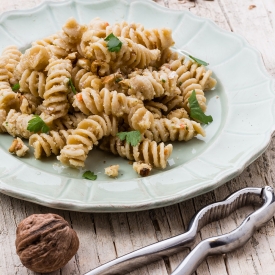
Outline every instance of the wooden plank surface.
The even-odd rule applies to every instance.
[[[0,242],[1,246],[0,255],[0,274],[14,275],[37,274],[25,268],[21,263],[16,253],[14,244],[16,227],[21,220],[34,213],[56,213],[64,217],[78,234],[80,241],[80,247],[75,257],[61,270],[52,273],[49,275],[81,275],[99,265],[131,251],[152,243],[157,242],[184,232],[193,214],[205,205],[221,200],[238,189],[249,186],[261,187],[267,185],[275,187],[275,140],[273,139],[265,153],[244,170],[242,174],[214,191],[181,203],[163,208],[140,212],[107,214],[80,213],[51,209],[0,194]],[[211,1],[199,0],[195,1],[179,0],[161,0],[156,2],[172,9],[182,9],[188,10],[197,15],[211,19],[222,28],[239,34],[246,38],[250,44],[257,48],[261,52],[267,71],[275,78],[275,2],[268,0],[217,0]],[[254,234],[253,238],[243,247],[236,252],[207,258],[196,271],[196,275],[275,275],[275,233],[274,219]],[[245,216],[252,211],[253,207],[246,207],[231,215],[225,220],[209,224],[203,228],[197,238],[197,242],[208,237],[229,232],[242,222]],[[172,272],[189,251],[186,249],[180,253],[131,273],[133,275],[143,274],[156,275],[166,275]],[[8,10],[29,8],[40,4],[44,0],[0,0],[0,13]],[[250,5],[256,5],[252,9]]]

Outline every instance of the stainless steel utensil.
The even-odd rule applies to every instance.
[[[165,240],[140,249],[109,262],[85,274],[86,275],[112,275],[125,274],[135,269],[144,265],[160,259],[164,256],[169,256],[180,251],[184,248],[189,247],[194,244],[196,235],[202,227],[209,223],[226,217],[238,208],[252,203],[256,203],[262,205],[259,209],[249,215],[238,228],[229,233],[215,237],[209,238],[200,242],[187,256],[171,275],[190,275],[195,271],[198,266],[207,256],[217,254],[230,252],[242,246],[247,242],[254,232],[271,219],[275,212],[275,195],[272,187],[267,186],[263,188],[244,188],[234,193],[223,201],[211,204],[200,210],[191,220],[186,233]]]

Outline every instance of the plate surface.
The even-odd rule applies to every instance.
[[[0,18],[0,50],[9,45],[17,45],[23,52],[33,41],[59,31],[66,20],[71,16],[76,18],[79,23],[87,23],[95,17],[99,17],[111,23],[123,21],[142,23],[146,28],[163,27],[171,27],[177,49],[183,49],[195,56],[210,63],[209,67],[218,81],[217,89],[207,92],[208,106],[207,113],[212,115],[214,122],[205,127],[207,138],[199,138],[186,142],[173,144],[174,148],[169,167],[163,171],[155,170],[151,176],[144,178],[138,178],[128,161],[96,150],[92,151],[87,160],[86,168],[96,173],[99,178],[95,181],[81,179],[82,171],[64,167],[54,157],[40,161],[35,160],[31,152],[27,158],[19,159],[7,152],[13,137],[0,135],[0,191],[11,196],[56,208],[80,211],[107,212],[143,210],[173,204],[212,190],[241,173],[245,167],[258,157],[268,146],[275,123],[275,96],[272,79],[267,74],[259,53],[254,49],[241,37],[221,29],[210,20],[198,17],[186,11],[175,11],[160,7],[151,1],[134,1],[130,3],[122,0],[86,1],[75,0],[60,2],[47,2],[36,8],[29,10],[6,12]],[[117,179],[111,179],[104,175],[104,168],[112,164],[121,164],[121,173]]]

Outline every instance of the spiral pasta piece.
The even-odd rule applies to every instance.
[[[42,46],[48,49],[48,46],[53,45],[53,41],[59,36],[55,33],[56,34],[53,34],[47,37],[45,37],[39,40],[34,41],[30,44],[33,46],[38,46],[36,45]]]
[[[10,109],[14,109],[19,110],[20,102],[17,93],[13,92],[10,85],[9,80],[9,73],[7,69],[5,67],[7,63],[5,58],[1,58],[0,61],[0,109],[4,109],[7,113]]]
[[[91,72],[77,66],[72,69],[72,79],[75,87],[78,92],[85,88],[92,88],[96,90],[100,90],[103,86],[102,80],[95,74]]]
[[[77,69],[78,72],[81,69],[85,69],[86,71],[90,71],[91,67],[91,63],[89,59],[81,57],[82,58],[78,58],[76,62],[75,66]]]
[[[9,73],[7,69],[5,67],[7,62],[5,58],[0,58],[0,92],[5,91],[12,91],[9,81]]]
[[[106,27],[106,36],[107,36],[112,33],[116,36],[120,36],[126,38],[128,38],[132,40],[137,43],[141,44],[136,36],[136,32],[140,31],[141,33],[144,29],[143,25],[142,25],[138,23],[132,23],[130,24],[125,21],[122,21]]]
[[[201,125],[195,121],[185,118],[179,119],[174,116],[171,120],[166,118],[156,119],[150,129],[145,132],[144,137],[148,138],[157,142],[178,141],[188,141],[194,137],[198,134],[205,136],[205,132]]]
[[[93,31],[93,35],[98,37],[101,38],[105,38],[106,36],[106,29],[108,25],[109,27],[109,23],[103,20],[102,21],[99,17],[95,17],[97,18],[92,19],[87,26],[88,30],[92,30]]]
[[[136,75],[127,79],[120,81],[121,84],[125,85],[126,89],[126,93],[129,95],[133,95],[142,100],[149,100],[166,95],[172,96],[181,94],[180,90],[177,86],[177,81],[178,75],[174,72],[170,71],[162,71],[164,70],[156,71],[152,71],[145,69],[142,73],[142,75]]]
[[[197,80],[193,78],[191,78],[183,83],[181,86],[182,94],[184,99],[183,104],[184,108],[188,111],[190,111],[189,105],[189,101],[188,101],[193,91],[195,91],[196,97],[198,102],[200,106],[202,111],[205,112],[207,108],[205,95],[204,94],[203,89],[201,85],[197,83]]]
[[[28,70],[32,71],[41,72],[48,66],[50,56],[47,49],[43,46],[39,45],[35,45],[30,48],[26,50],[24,54],[21,55],[20,60],[20,61],[16,67],[15,74],[15,76],[19,79],[21,78],[24,72],[24,71]]]
[[[176,64],[172,64],[172,67],[179,67],[175,70],[179,76],[178,81],[180,87],[188,78],[196,79],[197,83],[201,85],[203,90],[211,89],[215,86],[216,82],[216,80],[211,77],[212,72],[211,70],[207,70],[204,66],[200,65],[197,63],[190,60],[186,60],[183,64],[179,65],[177,60]]]
[[[197,79],[192,77],[190,71],[187,71],[183,73],[179,76],[180,81],[179,83],[183,98],[183,107],[187,109],[189,112],[189,104],[188,100],[190,97],[193,91],[195,91],[198,102],[203,112],[205,112],[207,107],[206,104],[206,99],[204,94],[203,87],[199,84]]]
[[[118,137],[114,137],[108,136],[110,137],[104,137],[100,145],[100,149],[111,152],[116,155],[119,155],[130,160],[141,161],[151,165],[155,167],[164,169],[166,167],[167,161],[172,152],[173,148],[172,144],[164,145],[164,143],[157,144],[155,141],[151,141],[147,139],[143,140],[136,146],[132,146],[125,141],[121,141]]]
[[[90,116],[86,119],[82,120],[78,125],[76,129],[73,130],[72,134],[68,136],[67,141],[67,145],[61,150],[60,154],[57,158],[64,164],[69,165],[73,167],[84,167],[84,163],[87,157],[89,151],[92,150],[94,144],[98,144],[98,140],[102,138],[103,136],[116,135],[118,126],[117,125],[117,119],[111,116],[107,116],[105,113],[101,115],[96,115]]]
[[[7,131],[3,124],[5,122],[7,114],[5,110],[4,109],[0,109],[0,133],[2,133],[7,132]]]
[[[22,54],[18,49],[16,46],[11,46],[7,47],[3,50],[2,55],[3,58],[6,58],[7,62],[6,66],[5,67],[8,71],[9,81],[12,85],[17,83],[18,81],[19,80],[14,77],[14,73],[18,64],[20,60],[20,57]]]
[[[112,33],[116,36],[128,38],[135,42],[144,46],[149,49],[158,49],[162,51],[168,48],[174,44],[173,38],[172,37],[172,33],[171,29],[166,28],[150,29],[146,29],[140,24],[132,23],[130,24],[124,21],[120,23],[116,23],[111,26],[107,26],[106,31],[106,36]]]
[[[183,98],[184,100],[183,96],[177,95],[175,96],[165,96],[158,99],[158,102],[161,103],[167,107],[167,109],[166,113],[171,111],[172,110],[179,108],[184,107]]]
[[[194,75],[196,70],[199,66],[199,64],[192,61],[192,60],[184,58],[186,57],[184,56],[178,57],[178,54],[175,53],[175,54],[168,64],[165,63],[161,68],[161,69],[166,70],[164,69],[168,68],[173,71],[176,71],[179,76],[178,80],[179,82],[181,81],[180,76],[184,73],[188,71],[190,72],[192,78]]]
[[[11,109],[19,110],[20,102],[18,94],[13,92],[13,91],[6,90],[2,90],[1,92],[0,90],[0,109],[3,109],[7,111],[7,112]]]
[[[168,119],[171,119],[175,117],[181,119],[181,118],[185,118],[190,119],[190,118],[187,112],[184,108],[178,108],[180,109],[176,109],[168,113],[167,116]]]
[[[168,110],[167,106],[162,103],[153,101],[146,101],[144,104],[145,108],[153,114],[154,118],[158,118],[158,119],[162,117],[164,112],[165,114]]]
[[[206,104],[206,99],[204,94],[203,87],[198,83],[199,81],[198,79],[194,78],[196,70],[201,70],[197,63],[193,63],[189,60],[187,61],[187,65],[185,64],[181,64],[180,60],[175,60],[177,61],[172,61],[170,65],[171,70],[175,70],[176,74],[179,76],[178,79],[178,86],[180,86],[180,89],[182,93],[183,99],[183,107],[187,109],[189,112],[189,104],[188,100],[191,95],[193,91],[195,91],[198,102],[203,112],[205,112],[207,107]],[[161,68],[166,71],[169,70],[165,65]],[[181,106],[174,106],[173,108],[177,107],[178,108]],[[173,110],[170,107],[169,110]],[[194,70],[193,72],[191,71]]]
[[[150,128],[154,121],[154,115],[149,111],[145,108],[143,104],[137,104],[131,108],[129,113],[127,117],[128,121],[129,124],[132,129],[140,131],[142,133],[143,133],[148,129]]]
[[[112,52],[108,51],[107,46],[107,42],[103,39],[98,39],[97,41],[89,43],[83,50],[84,56],[92,60],[103,60],[108,63],[109,63],[113,73],[118,69],[133,68],[144,68],[148,66],[152,63],[160,58],[160,51],[156,49],[154,50],[150,50],[146,48],[142,45],[135,43],[128,38],[119,38],[122,43],[121,49],[117,52]]]
[[[57,130],[62,130],[73,129],[77,128],[78,123],[87,118],[88,117],[84,114],[80,112],[76,112],[72,114],[68,114],[63,117],[60,118],[53,121],[52,129]]]
[[[104,88],[99,92],[95,90],[90,88],[82,89],[82,92],[77,95],[72,105],[77,108],[82,112],[87,115],[94,114],[99,114],[103,112],[109,115],[113,115],[119,117],[124,116],[122,115],[129,112],[131,107],[140,102],[135,98],[129,97],[122,93],[118,93],[115,91],[111,91],[106,88]]]
[[[187,79],[192,78],[196,79],[198,84],[202,85],[202,90],[209,90],[215,87],[215,86],[217,82],[214,78],[211,77],[213,71],[209,70],[205,70],[207,69],[203,66],[197,63],[190,60],[185,59],[184,55],[179,59],[170,61],[169,64],[165,64],[161,67],[163,68],[167,67],[172,70],[176,72],[179,76],[178,81],[179,86],[181,86]]]
[[[54,37],[52,42],[47,45],[50,51],[51,56],[54,56],[58,58],[62,58],[66,57],[69,53],[76,52],[77,50],[77,45],[80,41],[84,31],[86,30],[86,27],[77,23],[77,21],[73,18],[69,18],[62,28],[62,31],[60,32]]]
[[[198,79],[200,85],[201,85],[203,90],[210,90],[212,89],[216,86],[217,80],[211,77],[212,73],[212,71],[210,70],[205,70],[207,69],[203,66],[201,66],[196,69],[196,79]]]
[[[97,41],[101,38],[105,38],[106,36],[106,28],[109,24],[105,21],[104,21],[97,17],[98,18],[94,18],[87,26],[87,30],[83,33],[80,43],[77,45],[77,49],[81,56],[85,56],[85,49],[91,45],[89,44]]]
[[[71,76],[72,65],[70,60],[58,59],[56,60],[51,60],[47,68],[48,72],[48,77],[47,75],[46,81],[43,105],[47,110],[48,114],[54,115],[55,119],[66,115],[68,111],[69,105],[67,95],[70,92],[68,83]]]
[[[38,134],[32,134],[29,139],[29,145],[33,147],[34,149],[34,155],[36,159],[40,159],[44,156],[48,157],[52,155],[52,154],[57,155],[58,155],[61,149],[66,145],[66,140],[70,133],[71,134],[72,130],[61,130],[59,131],[50,131],[49,134],[42,133]]]
[[[20,92],[26,93],[30,93],[37,97],[44,98],[46,79],[45,75],[43,72],[33,71],[29,69],[26,69],[23,73],[19,82],[20,86]]]
[[[28,123],[33,117],[33,115],[25,114],[20,113],[13,109],[11,109],[2,125],[4,126],[6,130],[11,136],[16,137],[20,137],[28,139],[31,135],[32,134],[31,132],[27,130]]]

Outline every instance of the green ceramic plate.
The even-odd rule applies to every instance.
[[[95,150],[88,157],[86,168],[94,172],[99,176],[95,182],[80,178],[83,172],[64,167],[54,157],[40,161],[35,160],[31,152],[28,157],[20,159],[8,153],[8,149],[12,141],[12,137],[1,134],[0,139],[0,191],[8,195],[52,207],[80,211],[107,212],[143,210],[176,203],[214,189],[242,172],[244,168],[259,156],[267,147],[274,129],[274,98],[273,82],[266,72],[260,54],[241,37],[221,29],[210,20],[198,17],[186,11],[175,11],[160,7],[151,1],[135,1],[129,2],[121,0],[86,1],[76,0],[60,2],[47,2],[37,8],[29,10],[6,12],[0,18],[0,50],[9,45],[15,44],[23,50],[27,48],[32,41],[57,32],[68,18],[73,16],[81,23],[87,23],[95,17],[100,17],[111,24],[123,20],[142,23],[146,28],[161,27],[171,27],[177,49],[185,49],[193,55],[210,63],[209,67],[218,81],[216,89],[207,93],[208,105],[207,113],[213,116],[214,122],[205,127],[207,138],[198,138],[188,142],[176,143],[167,169],[163,171],[155,170],[150,177],[142,178],[138,177],[126,160]],[[119,164],[121,168],[118,179],[111,179],[104,175],[104,168],[112,164]]]

